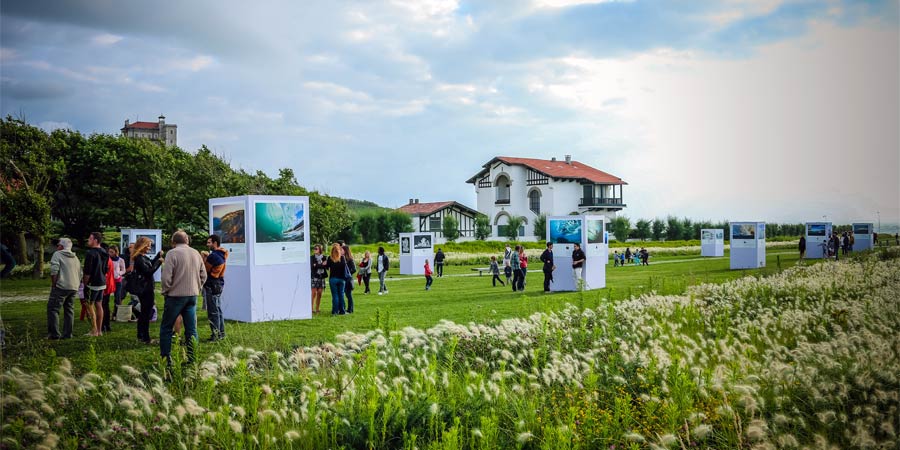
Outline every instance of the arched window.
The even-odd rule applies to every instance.
[[[541,198],[541,193],[539,189],[533,189],[528,193],[529,201],[529,208],[534,214],[539,215],[541,214],[541,204],[540,206]]]
[[[495,204],[509,204],[510,200],[510,181],[508,177],[504,174],[499,176],[495,183],[496,189],[496,193]]]

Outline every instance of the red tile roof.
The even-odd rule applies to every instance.
[[[478,212],[455,201],[445,201],[443,202],[417,203],[407,204],[397,209],[400,211],[405,212],[411,215],[429,215],[448,207],[453,206],[457,206],[464,210],[468,210],[474,214]]]
[[[500,161],[510,165],[522,165],[553,178],[584,180],[599,184],[611,184],[622,185],[629,184],[620,178],[587,165],[578,161],[572,160],[570,164],[563,160],[548,160],[528,158],[521,158],[500,156],[494,158],[485,165],[483,170],[466,182],[474,183],[489,170],[495,161]]]
[[[122,129],[129,129],[133,128],[140,129],[159,129],[159,122],[141,122],[137,122],[131,123]]]

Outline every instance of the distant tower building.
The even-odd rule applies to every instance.
[[[141,138],[153,140],[163,143],[167,146],[173,146],[177,145],[177,124],[165,124],[165,116],[160,115],[157,122],[140,122],[130,123],[128,119],[125,120],[125,124],[121,131],[123,136],[134,138]]]

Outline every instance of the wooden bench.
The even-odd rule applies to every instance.
[[[482,276],[484,271],[490,271],[490,268],[471,268],[470,270],[479,272],[479,276]]]

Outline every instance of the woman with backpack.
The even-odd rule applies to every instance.
[[[162,257],[163,251],[159,251],[153,260],[146,256],[153,243],[149,238],[142,236],[135,243],[134,250],[131,254],[131,264],[128,271],[137,275],[126,275],[126,288],[128,292],[137,295],[140,301],[140,311],[137,324],[137,334],[138,340],[146,344],[152,344],[156,342],[150,338],[149,325],[155,305],[155,287],[154,274],[159,268],[163,261]]]

